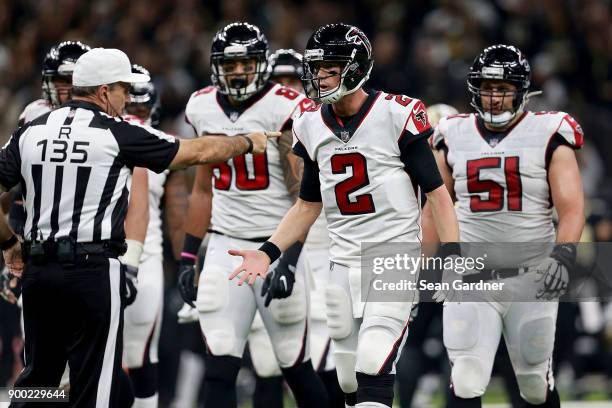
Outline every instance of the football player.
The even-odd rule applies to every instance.
[[[359,289],[361,258],[360,249],[363,242],[377,242],[382,247],[391,242],[418,243],[420,236],[420,215],[419,194],[413,187],[413,182],[424,190],[436,214],[438,233],[447,244],[442,248],[449,255],[457,253],[458,227],[451,199],[441,179],[427,140],[432,132],[423,102],[406,96],[364,91],[363,85],[368,78],[373,65],[371,44],[365,34],[356,27],[341,23],[322,26],[310,37],[305,51],[303,84],[308,97],[321,104],[308,108],[294,121],[293,130],[296,141],[293,151],[304,159],[304,170],[299,199],[287,213],[273,235],[258,249],[232,250],[231,254],[242,257],[242,263],[233,271],[231,278],[241,275],[240,283],[258,284],[257,276],[266,276],[269,265],[309,229],[324,208],[331,240],[329,280],[325,290],[328,323],[338,378],[348,406],[369,407],[392,407],[395,364],[405,340],[409,320],[418,301],[416,293],[410,293],[405,302],[386,302],[362,301]]]
[[[165,171],[159,174],[146,170],[148,181],[148,223],[145,222],[146,237],[141,250],[136,252],[130,263],[138,267],[137,294],[134,303],[125,310],[124,335],[124,364],[128,367],[135,397],[134,408],[155,408],[158,404],[158,349],[163,303],[163,253],[162,246],[163,238],[161,209],[164,209],[166,226],[174,249],[181,237],[184,212],[187,206],[187,193],[183,171]],[[154,128],[158,126],[160,109],[159,96],[154,84],[151,80],[149,83],[133,84],[129,90],[130,101],[126,106],[127,114],[123,116],[124,120],[141,125]],[[134,63],[132,72],[149,75],[148,70]]]
[[[233,23],[219,30],[213,39],[211,53],[212,85],[193,93],[186,107],[186,118],[199,135],[224,134],[230,137],[255,129],[275,129],[283,132],[283,137],[269,145],[266,154],[246,154],[220,164],[198,167],[188,211],[179,285],[183,298],[198,309],[200,323],[207,347],[205,378],[206,388],[205,405],[213,407],[236,407],[235,384],[246,342],[256,311],[260,314],[271,341],[275,356],[299,406],[328,405],[324,386],[314,372],[309,354],[308,305],[308,287],[300,257],[302,242],[287,249],[265,283],[261,282],[254,288],[236,285],[227,278],[240,261],[226,253],[234,245],[256,248],[271,235],[276,225],[293,202],[291,193],[299,190],[299,181],[291,170],[288,160],[292,141],[291,126],[294,110],[311,102],[294,90],[269,82],[267,39],[257,26],[246,23]],[[207,229],[210,237],[201,273],[194,280],[196,255]]]
[[[329,334],[325,320],[324,291],[329,263],[329,239],[324,216],[322,213],[308,233],[304,248],[306,259],[306,267],[314,279],[310,294],[311,299],[310,320],[310,348],[313,366],[326,387],[332,407],[344,407],[344,398],[338,382],[334,367]],[[277,406],[282,407],[282,380],[280,376],[280,369],[276,366],[271,343],[257,313],[249,339],[249,347],[257,376],[254,397],[254,408]],[[269,59],[271,73],[270,80],[303,93],[301,78],[303,74],[302,55],[291,49],[280,49],[273,53]],[[299,157],[292,153],[287,156],[294,173],[301,179],[303,165]]]
[[[583,134],[579,125],[569,114],[562,112],[532,112],[524,109],[529,97],[531,70],[527,59],[515,46],[495,45],[487,48],[476,58],[470,69],[467,83],[475,113],[450,116],[442,119],[436,129],[433,139],[438,165],[449,191],[454,191],[462,241],[499,243],[510,242],[550,243],[551,252],[535,254],[524,250],[515,261],[523,267],[490,268],[463,275],[463,281],[503,280],[505,293],[533,294],[533,302],[521,301],[508,302],[496,300],[491,293],[479,294],[480,302],[456,302],[452,291],[441,291],[433,296],[440,301],[446,300],[443,314],[444,342],[452,365],[450,393],[448,407],[481,407],[481,398],[489,381],[496,351],[503,333],[522,397],[528,407],[559,407],[560,403],[552,372],[552,359],[558,303],[556,299],[567,287],[569,270],[573,269],[576,253],[574,242],[579,241],[584,223],[584,201],[580,176],[574,151],[583,145]],[[552,213],[553,205],[560,221],[555,232]],[[432,219],[427,204],[425,210],[426,219]],[[536,298],[553,301],[536,302]]]
[[[72,79],[72,72],[77,59],[83,54],[91,49],[89,46],[79,41],[64,41],[52,47],[46,55],[43,61],[42,76],[42,85],[43,97],[32,102],[25,107],[19,118],[19,126],[32,120],[71,99]]]

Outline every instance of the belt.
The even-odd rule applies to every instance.
[[[522,267],[520,268],[510,268],[488,269],[484,269],[477,273],[463,276],[463,282],[469,283],[473,283],[481,281],[498,280],[505,279],[524,274],[529,271],[529,267]]]
[[[227,236],[231,238],[239,239],[254,242],[262,243],[267,241],[271,237],[264,237],[246,238],[238,237],[229,235],[216,230],[210,229],[207,231],[210,233],[214,233],[223,236]]]
[[[83,257],[89,255],[101,255],[109,257],[117,257],[125,253],[126,247],[125,242],[113,241],[107,240],[98,242],[78,243],[71,238],[67,237],[63,237],[55,240],[50,240],[39,242],[26,241],[23,245],[24,259],[30,260],[34,263],[44,263],[52,261],[71,263],[75,256]]]

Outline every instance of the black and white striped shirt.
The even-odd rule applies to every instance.
[[[25,240],[48,240],[69,235],[78,242],[98,242],[103,240],[124,241],[124,221],[128,205],[128,191],[126,184],[131,168],[135,166],[148,168],[159,173],[168,167],[178,150],[180,141],[163,133],[128,123],[119,118],[114,118],[105,114],[96,105],[82,101],[71,101],[58,108],[33,120],[17,130],[0,152],[0,187],[7,190],[20,183],[27,215],[24,231]]]

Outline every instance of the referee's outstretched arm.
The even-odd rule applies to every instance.
[[[171,163],[170,168],[175,169],[193,165],[220,162],[225,161],[235,156],[250,152],[254,154],[263,153],[266,147],[268,137],[279,137],[282,132],[254,132],[241,137],[213,136],[209,135],[193,139],[181,140],[180,146],[176,155]]]

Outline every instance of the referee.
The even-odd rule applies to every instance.
[[[70,367],[70,407],[120,407],[119,374],[121,368],[123,311],[125,300],[125,268],[117,259],[125,250],[124,221],[128,203],[127,179],[132,167],[145,167],[160,173],[166,169],[226,160],[239,154],[264,152],[268,136],[278,136],[261,132],[239,137],[210,136],[180,141],[163,133],[129,124],[118,117],[124,110],[130,84],[149,81],[148,75],[132,73],[129,58],[121,50],[97,48],[82,55],[77,62],[73,74],[73,100],[19,128],[0,152],[0,188],[5,191],[20,183],[27,215],[24,230],[22,293],[25,337],[25,366],[14,387],[57,387],[67,361]],[[28,403],[13,403],[12,407],[28,406]]]

